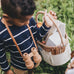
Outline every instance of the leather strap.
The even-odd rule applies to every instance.
[[[36,48],[37,50],[37,47],[34,37],[30,28],[28,24],[27,25],[27,26],[31,35],[32,38]]]
[[[1,19],[4,21],[2,21],[6,27],[8,32],[12,39],[17,48],[17,49],[22,57],[23,57],[23,54],[22,54],[20,49],[18,45],[17,44],[17,43],[12,34],[9,28],[5,19],[3,18]]]

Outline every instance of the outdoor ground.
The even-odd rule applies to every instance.
[[[37,8],[34,14],[34,19],[35,17],[35,16],[38,11],[47,9],[48,11],[52,10],[56,12],[59,20],[65,23],[66,23],[66,31],[68,35],[70,38],[69,42],[70,42],[71,51],[72,50],[74,50],[74,3],[73,5],[74,1],[72,0],[35,0]],[[34,70],[35,74],[64,74],[68,63],[67,63],[64,65],[63,66],[59,66],[55,67],[51,66],[43,61],[42,61],[40,65],[40,66],[35,69]],[[42,15],[40,15],[39,18],[40,22],[42,18]],[[0,8],[0,16],[2,16],[2,12]],[[7,53],[7,57],[9,57],[9,53]],[[4,74],[4,72],[0,73],[3,74]],[[1,68],[0,70],[1,72]]]

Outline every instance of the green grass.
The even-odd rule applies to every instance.
[[[74,4],[73,0],[35,0],[37,8],[34,14],[34,19],[36,14],[36,13],[41,10],[45,11],[43,10],[47,9],[48,11],[52,10],[56,12],[59,20],[65,23],[66,23],[66,31],[68,35],[71,39],[70,41],[69,39],[71,50],[74,50],[74,12],[73,14],[74,10],[74,6],[73,2]],[[43,61],[42,61],[40,65],[40,66],[35,69],[34,70],[35,74],[64,74],[68,63],[67,63],[64,65],[56,67],[54,67],[48,64]],[[40,15],[39,17],[39,21],[42,21],[42,16],[44,15]],[[2,16],[2,12],[0,8],[0,16]],[[10,54],[6,55],[9,56],[9,55]],[[2,74],[4,74],[3,71]]]

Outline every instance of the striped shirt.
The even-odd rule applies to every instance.
[[[10,55],[11,59],[11,65],[15,67],[16,68],[23,70],[27,70],[26,65],[25,67],[25,63],[19,53],[14,43],[13,42],[13,41],[10,36],[5,26],[1,21],[0,19],[0,64],[3,71],[6,71],[10,69],[10,67],[7,60],[6,59],[6,53],[5,53],[7,49],[9,51],[11,56]],[[26,25],[19,27],[15,25],[11,26],[9,26],[10,29],[17,43],[21,50],[22,54],[26,52],[26,53],[30,53],[31,52],[31,48],[36,46],[34,44],[31,36],[27,26]],[[49,29],[49,28],[46,27],[44,23],[43,24],[41,28],[37,28],[36,23],[32,17],[30,20],[30,21],[29,25],[31,30],[32,30],[33,35],[36,41],[37,40],[41,40],[45,35]]]

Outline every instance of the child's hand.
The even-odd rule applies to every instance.
[[[8,71],[4,73],[6,74],[15,74],[11,71],[13,70],[8,70]]]
[[[48,15],[50,14],[51,15],[53,19],[57,19],[56,13],[52,11],[51,10],[48,14],[46,9],[44,17],[44,21],[46,26],[49,27],[53,26],[53,23],[50,19]]]

